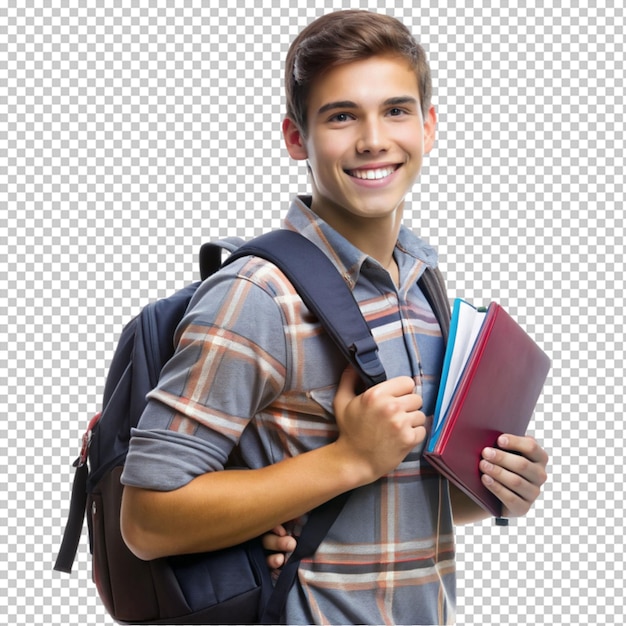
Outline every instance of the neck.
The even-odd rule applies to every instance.
[[[402,222],[403,206],[400,206],[386,215],[377,217],[362,217],[324,206],[317,205],[314,200],[311,208],[319,216],[357,248],[369,256],[375,259],[392,274],[397,271],[393,255]]]
[[[400,225],[389,227],[386,230],[379,224],[372,229],[372,237],[367,237],[363,236],[359,239],[359,235],[364,235],[364,231],[360,231],[353,239],[347,238],[358,248],[379,262],[384,269],[388,272],[394,284],[398,288],[400,283],[399,269],[394,257],[394,251],[398,237],[399,229]]]

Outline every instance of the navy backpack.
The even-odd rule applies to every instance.
[[[104,606],[117,622],[131,624],[225,624],[282,623],[285,600],[296,577],[299,561],[313,555],[350,495],[344,494],[313,510],[298,540],[297,547],[276,581],[272,579],[260,538],[224,550],[143,561],[132,554],[121,537],[119,516],[123,488],[120,479],[128,449],[131,429],[136,426],[146,404],[146,394],[156,386],[161,369],[174,352],[174,332],[200,282],[196,282],[168,297],[149,304],[126,325],[120,337],[106,380],[101,411],[91,421],[84,436],[80,455],[76,461],[69,516],[54,569],[69,573],[75,559],[86,512],[92,567],[92,577]],[[249,254],[265,258],[279,267],[291,282],[303,300],[368,386],[385,381],[385,372],[378,358],[376,343],[346,283],[328,258],[309,240],[292,231],[276,230],[245,243],[235,240],[202,245],[200,256],[201,279],[205,279],[222,266],[222,247],[232,251],[224,264]],[[419,282],[436,315],[446,339],[451,314],[441,273],[428,269]]]

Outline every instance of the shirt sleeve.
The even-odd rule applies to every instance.
[[[287,351],[282,312],[275,293],[270,292],[265,281],[259,279],[260,270],[268,264],[258,259],[248,260],[242,259],[205,281],[198,289],[176,333],[177,346],[175,354],[163,369],[157,386],[148,396],[148,402],[137,428],[133,430],[122,478],[123,484],[161,491],[179,488],[203,473],[223,469],[232,450],[253,418],[279,396],[285,385]]]

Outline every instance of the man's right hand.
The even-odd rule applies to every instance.
[[[422,443],[426,436],[426,418],[422,410],[422,397],[415,393],[415,384],[412,378],[406,376],[394,378],[374,386],[359,394],[356,391],[360,381],[358,373],[350,366],[344,372],[339,384],[334,402],[335,413],[340,434],[337,443],[343,446],[347,455],[363,470],[365,476],[369,475],[369,483],[394,470],[415,447]]]

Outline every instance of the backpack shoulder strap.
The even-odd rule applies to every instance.
[[[224,264],[228,264],[238,258],[251,255],[263,258],[275,264],[285,274],[309,309],[319,320],[349,362],[353,364],[368,387],[383,381],[387,378],[378,356],[377,345],[350,289],[328,257],[312,242],[296,232],[287,230],[275,230],[260,236],[246,243],[230,255]]]
[[[418,281],[418,284],[422,290],[433,311],[441,329],[444,342],[444,345],[447,344],[449,333],[451,314],[451,310],[444,279],[441,271],[437,268],[426,267],[424,272]]]

